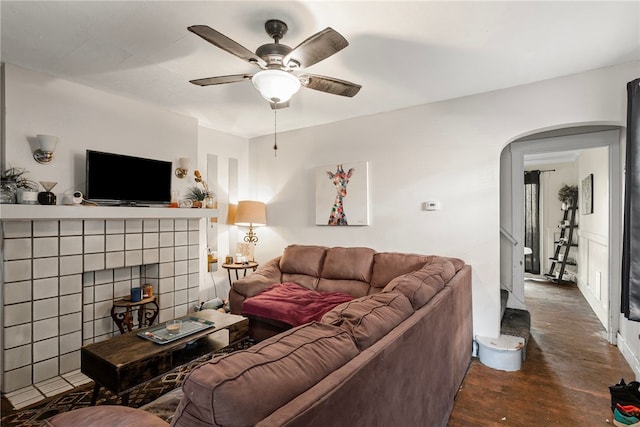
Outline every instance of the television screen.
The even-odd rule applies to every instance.
[[[165,204],[171,201],[171,193],[172,163],[168,161],[155,160],[118,154],[87,150],[86,155],[86,198],[92,201],[113,204],[133,205],[140,204]]]

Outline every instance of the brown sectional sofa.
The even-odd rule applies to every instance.
[[[252,319],[258,332],[276,333],[279,327],[285,329],[248,349],[217,357],[195,368],[184,382],[182,399],[171,422],[171,426],[390,426],[445,426],[453,405],[453,401],[471,360],[472,335],[471,298],[471,269],[458,259],[410,254],[379,253],[367,248],[330,248],[294,245],[286,248],[282,256],[267,263],[255,273],[235,283],[230,294],[232,312],[242,310],[242,302],[276,282],[294,282],[314,290],[353,292],[355,298],[330,309],[320,320],[294,327],[276,324],[269,319]],[[56,416],[49,420],[51,426],[84,426],[163,425],[161,420],[141,410],[112,406],[81,409]],[[127,423],[117,423],[118,417],[125,419]]]

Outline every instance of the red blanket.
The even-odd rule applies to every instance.
[[[335,292],[322,292],[310,290],[294,283],[274,284],[253,297],[246,299],[242,307],[243,315],[254,316],[280,321],[295,327],[315,320],[319,321],[325,313],[341,303],[352,300],[353,296],[345,293]]]

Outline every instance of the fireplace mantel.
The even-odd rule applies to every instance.
[[[218,209],[179,208],[147,207],[92,206],[86,205],[73,206],[61,205],[46,206],[42,205],[26,205],[14,204],[12,205],[0,205],[0,220],[28,220],[51,219],[142,219],[155,218],[159,219],[168,218],[199,218],[218,217]]]

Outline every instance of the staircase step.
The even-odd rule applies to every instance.
[[[526,348],[529,339],[531,323],[530,314],[527,310],[523,310],[511,308],[506,308],[503,315],[501,325],[501,335],[509,335],[523,338],[525,341],[524,347],[522,350],[522,357],[524,361],[526,357]]]

